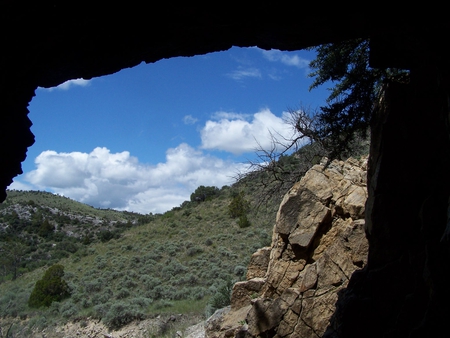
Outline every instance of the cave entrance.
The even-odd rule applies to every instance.
[[[111,75],[89,80],[72,80],[51,89],[38,88],[29,108],[36,142],[28,151],[26,162],[22,163],[24,174],[16,178],[10,189],[35,189],[51,191],[97,207],[134,211],[146,214],[163,212],[181,204],[200,185],[220,187],[232,183],[232,177],[253,154],[258,142],[264,145],[269,141],[268,132],[287,134],[282,120],[284,112],[301,104],[318,106],[324,102],[326,91],[319,88],[309,93],[308,63],[316,56],[313,51],[282,52],[277,50],[264,51],[258,48],[236,48],[223,52],[218,52],[192,57],[179,57],[161,60],[152,64],[142,64]]]

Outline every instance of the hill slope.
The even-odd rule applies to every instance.
[[[57,323],[85,318],[95,318],[100,319],[111,328],[117,328],[135,319],[141,319],[164,313],[185,313],[204,316],[206,306],[221,306],[217,302],[211,305],[211,301],[225,289],[228,281],[235,281],[244,278],[250,255],[259,248],[270,244],[272,230],[279,199],[258,212],[251,209],[246,213],[251,226],[241,227],[238,218],[230,218],[229,205],[235,196],[243,196],[252,206],[257,198],[252,193],[252,185],[240,183],[230,187],[224,187],[202,201],[186,201],[179,207],[160,215],[147,215],[96,209],[63,197],[41,192],[10,192],[7,200],[0,208],[1,243],[3,251],[10,250],[13,243],[22,249],[14,266],[7,270],[8,259],[3,260],[2,281],[0,285],[0,315],[3,319],[3,327],[14,320],[29,318],[27,322],[16,323],[15,330],[23,332],[45,327],[48,331]],[[65,269],[65,279],[72,290],[71,297],[59,303],[54,303],[48,308],[31,309],[27,304],[28,298],[37,280],[41,278],[48,267],[54,263],[62,264]],[[43,224],[50,224],[50,230],[42,230]]]

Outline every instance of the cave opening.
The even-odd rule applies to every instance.
[[[325,87],[309,92],[308,64],[315,56],[314,52],[305,50],[289,52],[234,47],[227,51],[187,57],[171,58],[122,70],[114,74],[88,80],[74,79],[52,88],[38,88],[35,96],[29,105],[29,116],[33,123],[32,130],[37,141],[28,149],[27,158],[22,164],[24,174],[15,178],[9,189],[24,190],[32,189],[54,192],[97,207],[134,211],[145,214],[163,212],[181,204],[200,185],[221,187],[232,183],[233,174],[242,169],[254,154],[255,140],[268,147],[269,132],[279,133],[284,136],[289,133],[283,120],[287,110],[302,104],[318,106],[324,102],[327,93]]]

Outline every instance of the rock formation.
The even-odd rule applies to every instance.
[[[339,292],[345,289],[354,271],[363,268],[367,262],[368,246],[364,230],[364,215],[367,196],[366,180],[367,158],[359,160],[334,161],[325,169],[325,162],[311,168],[301,180],[293,186],[283,199],[278,212],[271,247],[258,250],[252,257],[248,268],[247,281],[236,283],[233,288],[230,308],[208,323],[206,333],[208,338],[219,337],[322,337],[330,323],[330,319],[334,311]]]

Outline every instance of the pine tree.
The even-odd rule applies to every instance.
[[[321,107],[314,125],[316,129],[313,134],[325,144],[325,148],[330,149],[330,157],[336,157],[349,150],[356,137],[366,138],[376,101],[385,84],[392,81],[405,82],[409,80],[408,71],[396,69],[375,69],[370,67],[369,60],[370,43],[368,39],[355,39],[334,43],[326,44],[313,48],[317,52],[317,56],[310,64],[311,72],[309,76],[315,78],[309,90],[330,82],[334,85],[330,89],[330,94],[327,100],[327,105]]]

